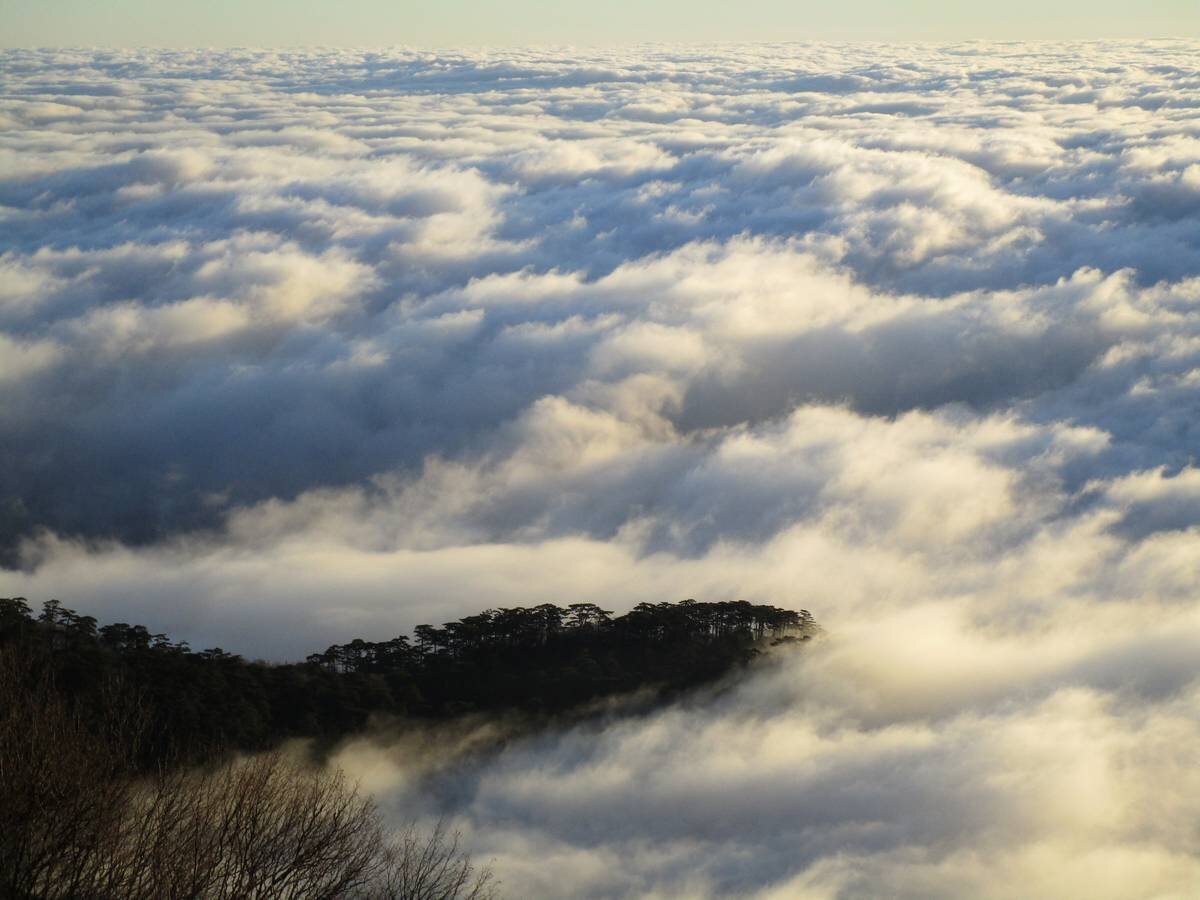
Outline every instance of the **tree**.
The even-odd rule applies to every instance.
[[[496,884],[489,868],[476,869],[467,853],[461,849],[461,835],[457,832],[449,834],[444,823],[439,821],[432,832],[423,833],[414,825],[410,825],[393,838],[385,850],[383,868],[363,897],[372,900],[490,900],[496,896]]]
[[[63,897],[83,895],[111,848],[111,836],[117,831],[131,791],[131,782],[120,778],[127,773],[126,747],[136,744],[136,734],[126,731],[126,723],[113,718],[99,734],[90,729],[79,714],[56,689],[52,678],[42,662],[10,648],[0,647],[0,897]]]
[[[202,768],[166,767],[139,777],[135,764],[143,723],[129,695],[113,694],[104,722],[86,722],[59,691],[41,661],[14,647],[0,645],[0,897],[64,900],[83,897],[134,900],[190,896],[207,900],[334,900],[353,897],[386,900],[481,900],[492,897],[490,870],[477,871],[460,847],[458,835],[448,836],[441,825],[426,836],[411,827],[388,839],[373,802],[346,781],[340,771],[316,769],[275,752],[228,760]]]

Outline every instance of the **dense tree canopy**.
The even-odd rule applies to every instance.
[[[118,689],[134,696],[152,720],[143,752],[148,763],[170,756],[203,757],[227,749],[264,749],[287,737],[302,736],[332,740],[364,727],[373,713],[436,719],[474,711],[520,711],[536,715],[562,712],[603,697],[646,688],[670,693],[715,679],[756,657],[770,643],[806,640],[818,629],[810,613],[738,601],[641,604],[620,617],[589,603],[489,610],[436,627],[422,624],[413,633],[378,642],[357,639],[313,654],[303,663],[277,664],[249,661],[218,648],[196,651],[136,624],[114,623],[99,627],[96,620],[49,600],[36,616],[24,598],[0,599],[0,644],[20,644],[82,710],[104,702],[100,692]]]

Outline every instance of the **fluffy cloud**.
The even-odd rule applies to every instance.
[[[605,722],[525,741],[446,772],[413,769],[414,747],[348,746],[342,758],[398,817],[449,814],[517,895],[844,897],[1184,897],[1197,881],[1195,777],[1185,751],[1199,739],[1200,445],[1200,69],[1194,42],[1146,44],[656,48],[588,52],[365,53],[5,51],[0,120],[0,582],[0,595],[54,596],[102,618],[136,620],[201,645],[287,658],[357,635],[378,636],[492,606],[587,599],[620,610],[643,600],[740,598],[812,608],[831,637],[722,694],[633,720]]]

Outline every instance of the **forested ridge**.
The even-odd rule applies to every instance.
[[[485,900],[498,895],[490,867],[477,866],[445,826],[388,828],[373,802],[335,769],[285,755],[276,746],[294,736],[330,743],[364,728],[374,713],[416,723],[469,713],[524,712],[533,724],[601,698],[646,688],[659,697],[718,678],[751,660],[770,644],[805,641],[818,630],[810,614],[743,602],[642,604],[620,617],[589,603],[493,610],[384,641],[353,640],[292,663],[253,662],[216,648],[197,651],[139,625],[99,623],[51,599],[36,614],[24,598],[0,599],[0,899],[45,900],[267,897],[300,900]]]
[[[565,712],[599,699],[647,688],[667,694],[716,679],[756,657],[770,643],[802,641],[818,631],[810,613],[739,601],[641,604],[619,617],[591,603],[488,610],[436,627],[421,624],[411,634],[376,642],[358,639],[317,652],[298,664],[251,661],[216,648],[197,651],[137,624],[103,624],[51,600],[36,615],[25,598],[0,599],[0,646],[15,647],[53,682],[56,690],[84,714],[105,704],[115,689],[135,702],[146,720],[138,751],[143,764],[212,758],[227,750],[262,751],[291,736],[329,742],[363,729],[374,714],[422,720],[443,719],[470,712],[518,711],[536,716]]]

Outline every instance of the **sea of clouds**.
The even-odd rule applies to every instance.
[[[959,44],[955,46],[811,45],[472,52],[0,52],[0,595],[21,594],[252,655],[289,659],[354,636],[379,638],[488,607],[590,601],[620,612],[641,601],[742,599],[813,610],[829,637],[725,692],[648,716],[527,740],[445,778],[415,778],[393,752],[353,745],[342,756],[396,817],[448,815],[516,897],[1189,898],[1200,879],[1200,43]]]

